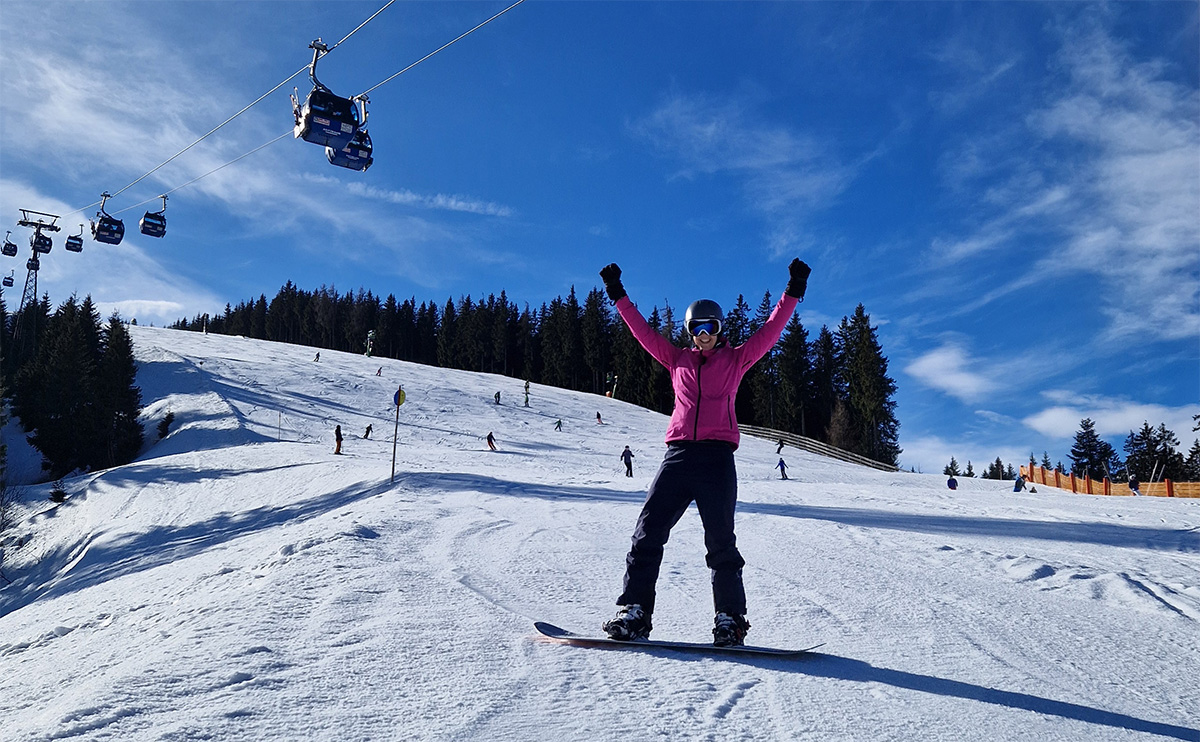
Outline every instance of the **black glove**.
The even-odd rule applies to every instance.
[[[614,302],[627,295],[620,280],[621,270],[616,263],[611,263],[600,270],[600,275],[603,281],[609,298]]]
[[[811,272],[811,268],[797,257],[789,265],[789,270],[790,278],[784,293],[788,295],[800,299],[804,299],[808,278]]]

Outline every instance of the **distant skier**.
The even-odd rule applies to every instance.
[[[524,407],[528,408],[530,406],[529,403],[530,381],[526,380],[524,387]]]
[[[620,454],[620,458],[624,461],[626,468],[626,477],[633,477],[633,467],[632,462],[634,455],[628,445],[626,445],[623,452]]]
[[[562,428],[562,419],[557,419],[554,427],[555,431],[561,432]]]
[[[1140,489],[1140,483],[1136,476],[1131,474],[1128,480],[1128,486],[1133,496],[1142,496]]]
[[[600,412],[598,411],[597,410],[596,417],[596,421],[598,425],[603,425],[603,423]]]
[[[369,439],[372,432],[373,428],[372,424],[367,424],[363,437],[365,439]]]
[[[494,396],[494,400],[496,405],[500,405],[501,403],[501,394],[498,390]]]
[[[317,352],[313,360],[315,362],[319,362],[320,360],[320,352]]]
[[[774,467],[780,470],[782,480],[787,480],[788,478],[786,472],[787,466],[783,458],[780,458],[778,464]]]
[[[1013,492],[1020,492],[1025,490],[1025,485],[1026,481],[1023,475],[1018,474],[1018,475],[1014,483]]]
[[[704,298],[689,305],[684,322],[694,347],[679,348],[652,327],[628,297],[620,279],[622,271],[614,262],[600,271],[607,293],[634,337],[649,354],[669,371],[676,403],[665,436],[668,448],[662,464],[651,485],[634,530],[616,616],[603,624],[603,630],[614,640],[646,639],[651,632],[658,574],[669,533],[694,499],[700,514],[707,548],[706,563],[710,567],[715,611],[713,641],[716,646],[742,645],[750,625],[746,618],[746,596],[741,574],[745,562],[737,548],[734,525],[737,494],[737,478],[734,453],[740,441],[733,403],[743,377],[777,342],[803,295],[811,268],[797,258],[789,264],[789,282],[767,321],[740,346],[730,347],[724,335],[724,315],[718,303]],[[710,271],[720,271],[719,263],[709,259],[701,263]]]
[[[784,440],[781,438],[778,442],[778,444],[776,454],[780,454],[785,444]]]
[[[947,485],[950,490],[957,490],[958,483],[954,476],[950,476],[947,481]]]
[[[342,431],[340,425],[336,425],[335,428],[335,454],[341,454],[341,450],[343,439]]]
[[[487,434],[486,440],[487,444],[492,451],[498,451],[492,431]]]

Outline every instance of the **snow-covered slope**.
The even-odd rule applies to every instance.
[[[2,739],[223,740],[1067,740],[1200,739],[1200,501],[1093,497],[1051,491],[1013,494],[1002,483],[966,480],[952,493],[938,476],[877,472],[785,449],[791,481],[778,481],[773,443],[747,438],[739,452],[739,544],[746,558],[752,643],[788,647],[825,642],[818,655],[791,660],[576,648],[535,637],[533,619],[590,631],[611,614],[637,509],[661,456],[665,417],[617,401],[534,385],[527,409],[517,380],[324,351],[315,363],[312,348],[134,327],[149,440],[168,409],[176,416],[169,435],[128,466],[65,481],[71,497],[57,508],[46,501],[47,486],[28,488],[4,566],[11,583],[0,590],[0,731]],[[655,637],[691,640],[710,638],[712,608],[699,521],[693,509],[674,531],[662,572]],[[391,482],[394,391],[400,383],[408,398],[400,413],[395,482]],[[618,454],[627,443],[636,455],[636,477],[626,479]],[[344,456],[333,456],[334,425],[346,432]],[[486,451],[486,433],[494,432],[500,451]]]

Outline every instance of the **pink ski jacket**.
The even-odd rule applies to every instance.
[[[669,371],[675,396],[675,405],[666,434],[666,442],[702,440],[716,440],[728,442],[735,450],[741,440],[735,413],[735,399],[742,377],[778,341],[798,302],[797,298],[784,294],[780,298],[766,323],[744,343],[736,347],[722,346],[703,352],[694,347],[678,348],[651,327],[628,297],[623,297],[615,303],[619,314],[643,348]]]

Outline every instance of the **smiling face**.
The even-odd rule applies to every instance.
[[[695,346],[702,351],[711,350],[715,348],[719,341],[719,336],[702,333],[697,335],[693,335],[692,339]]]

